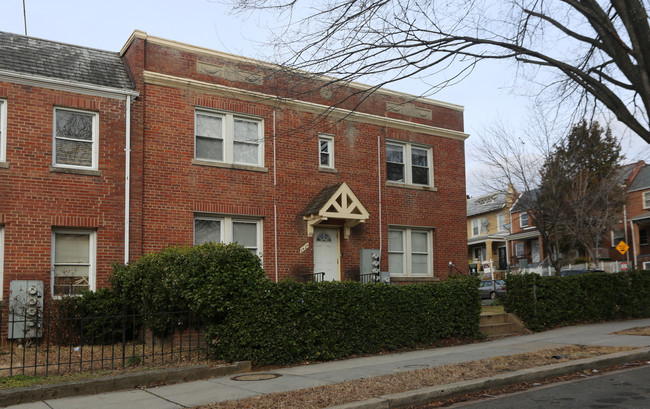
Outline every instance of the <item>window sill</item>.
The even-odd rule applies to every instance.
[[[207,161],[198,159],[192,159],[192,163],[193,165],[213,167],[234,169],[245,170],[259,172],[263,172],[268,173],[268,168],[264,167],[246,165],[227,163]]]
[[[319,172],[332,173],[338,173],[338,170],[334,168],[323,167],[319,166],[318,170]]]
[[[394,187],[411,189],[415,190],[430,191],[435,192],[439,189],[433,186],[426,186],[409,184],[397,182],[387,181],[386,186]]]
[[[8,169],[10,166],[9,162],[4,162],[0,161],[0,169]]]
[[[390,277],[391,281],[404,282],[437,282],[441,280],[437,277],[429,276],[420,276],[416,277],[412,276],[392,276]]]
[[[73,174],[91,176],[101,176],[101,171],[97,170],[84,169],[68,168],[50,166],[49,169],[50,172],[55,173]]]

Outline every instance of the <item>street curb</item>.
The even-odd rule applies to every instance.
[[[159,383],[167,384],[190,381],[228,375],[241,372],[247,372],[251,370],[251,361],[242,361],[231,364],[218,366],[200,365],[188,367],[155,370],[114,375],[68,382],[58,384],[40,385],[28,387],[0,390],[0,407],[19,404],[59,398],[83,395],[89,395],[139,387]]]
[[[650,348],[646,347],[630,351],[626,351],[539,367],[525,369],[506,374],[497,375],[493,377],[464,381],[405,392],[383,395],[379,397],[362,401],[354,402],[329,407],[325,409],[389,409],[427,403],[434,400],[447,398],[462,394],[477,392],[488,389],[502,387],[525,382],[539,381],[548,378],[560,376],[589,369],[598,369],[628,362],[650,359]]]

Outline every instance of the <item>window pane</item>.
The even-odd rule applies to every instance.
[[[234,118],[234,141],[245,141],[254,143],[258,143],[259,136],[258,129],[259,123],[257,122]]]
[[[428,238],[426,232],[417,232],[415,231],[411,233],[411,242],[412,252],[417,253],[428,253]]]
[[[412,275],[428,275],[428,255],[412,254]]]
[[[93,115],[61,110],[56,110],[56,136],[80,140],[92,141],[92,131]]]
[[[329,141],[327,140],[320,140],[320,152],[324,153],[328,153],[329,151]]]
[[[75,141],[55,138],[56,150],[56,164],[63,164],[81,166],[92,166],[92,142]]]
[[[238,243],[243,246],[247,248],[257,248],[257,223],[237,222],[233,222],[233,241]]]
[[[403,252],[404,248],[403,239],[403,231],[390,230],[389,233],[388,244],[390,252]]]
[[[412,164],[414,166],[424,167],[428,167],[428,155],[426,150],[416,148],[412,148],[411,150]]]
[[[402,146],[394,145],[387,145],[387,160],[388,162],[397,163],[404,163],[403,156],[403,148]]]
[[[212,242],[218,243],[221,242],[221,224],[220,220],[215,220],[195,219],[194,240],[196,245]]]
[[[323,166],[328,166],[330,165],[329,154],[325,153],[321,153],[320,158],[320,164]]]
[[[55,264],[78,263],[90,263],[90,236],[85,234],[63,234],[57,233],[55,236]]]
[[[403,254],[398,254],[390,253],[388,257],[389,265],[389,270],[390,274],[404,274],[403,262],[404,258]]]
[[[387,166],[387,179],[390,181],[404,182],[404,166],[399,164],[388,163]]]
[[[196,155],[195,153],[197,159],[204,159],[218,161],[223,161],[223,140],[218,139],[206,138],[201,137],[197,136],[196,139]]]
[[[418,184],[427,185],[429,184],[429,168],[415,167],[416,166],[412,167],[412,180],[414,184]]]
[[[234,162],[238,163],[257,164],[258,162],[258,144],[240,143],[235,142],[233,148]]]
[[[223,139],[223,118],[221,117],[205,115],[197,114],[196,118],[197,122],[196,127],[196,135],[200,136]]]

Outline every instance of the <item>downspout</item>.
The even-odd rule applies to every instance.
[[[273,197],[274,203],[274,247],[275,276],[275,280],[276,284],[279,280],[278,265],[278,243],[277,220],[277,173],[276,150],[276,113],[274,109],[273,114],[273,164],[274,176],[273,174],[274,182],[273,184],[274,188],[274,193]]]
[[[379,254],[381,258],[382,252],[383,236],[382,232],[383,228],[382,221],[382,190],[381,167],[382,164],[381,159],[381,135],[378,135],[378,186],[378,194],[379,216]]]
[[[131,95],[126,95],[126,117],[125,140],[125,214],[124,245],[124,264],[128,264],[130,259],[129,255],[130,253],[130,180],[131,150],[131,129],[130,125],[131,117]]]
[[[626,243],[629,243],[628,239],[627,228],[627,222],[626,205],[624,205],[624,210],[623,208],[624,216],[624,238]],[[629,252],[626,252],[626,258],[627,264],[629,267],[630,263],[630,257]],[[618,245],[618,243],[615,244]]]
[[[636,246],[636,241],[635,234],[634,225],[632,220],[629,220],[632,237],[632,244],[633,242],[632,248],[634,252],[634,269],[637,269],[637,254],[638,254]]]

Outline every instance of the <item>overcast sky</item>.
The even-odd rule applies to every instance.
[[[135,29],[145,31],[150,35],[252,58],[267,60],[269,49],[263,45],[267,38],[266,26],[268,21],[253,19],[246,20],[229,14],[228,8],[219,3],[206,0],[112,0],[107,1],[87,0],[25,0],[27,20],[27,35],[39,38],[113,51],[119,51]],[[470,136],[466,145],[468,183],[468,194],[475,195],[484,192],[480,184],[481,170],[474,159],[482,154],[475,145],[482,130],[497,118],[517,126],[527,114],[530,98],[518,95],[516,90],[512,90],[513,72],[511,64],[490,62],[481,65],[463,82],[429,97],[434,99],[465,106],[465,130]],[[23,0],[3,0],[0,15],[0,30],[24,35]],[[643,159],[650,164],[650,147],[639,137],[628,132],[621,140],[622,146],[629,161]],[[390,86],[396,91],[418,94],[427,88],[416,78]]]

